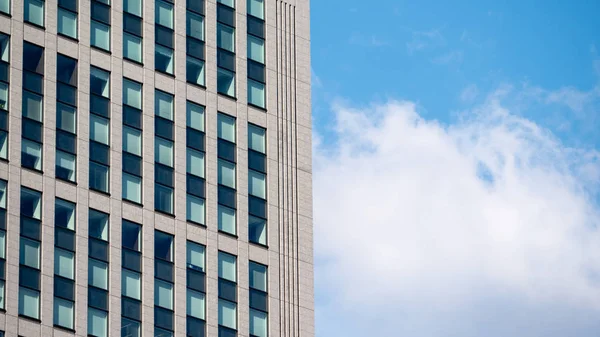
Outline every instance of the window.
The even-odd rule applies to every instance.
[[[40,273],[41,221],[41,193],[33,190],[28,189],[21,187],[21,233],[19,255],[19,314],[30,318],[39,319],[40,282]]]
[[[89,308],[88,311],[88,335],[102,337],[107,335],[107,312],[100,310]]]
[[[187,336],[205,336],[205,322],[206,298],[205,291],[205,247],[192,241],[187,241]]]
[[[10,14],[10,0],[0,0],[0,12],[7,14]],[[2,337],[4,336],[0,334],[0,337]]]
[[[159,231],[155,231],[155,285],[154,292],[155,318],[154,320],[155,328],[164,330],[168,332],[167,334],[171,335],[174,328],[174,319],[173,304],[174,300],[173,293],[174,282],[173,261],[173,236]]]
[[[124,14],[123,15],[123,57],[132,61],[140,63],[142,62],[142,48],[143,32],[142,25],[142,0],[124,0],[123,5]]]
[[[247,39],[248,45],[247,50],[248,68],[248,104],[262,108],[266,108],[266,90],[265,49],[264,28],[265,24],[264,19],[264,0],[248,0],[247,4],[248,12],[248,16],[247,20],[248,24],[248,34]]]
[[[219,295],[218,306],[218,321],[220,334],[230,332],[234,332],[237,328],[237,275],[236,256],[219,251],[218,256]]]
[[[4,159],[8,158],[8,115],[9,91],[9,66],[10,46],[10,36],[0,33],[0,158]],[[8,0],[0,0],[0,11],[3,11],[3,4],[6,5],[7,12],[9,8]]]
[[[5,309],[5,286],[6,264],[6,216],[6,202],[7,182],[3,180],[0,180],[0,309]]]
[[[236,94],[235,85],[235,23],[236,21],[233,0],[228,1],[219,1],[217,4],[217,61],[217,92],[234,98]]]
[[[237,205],[236,194],[236,147],[235,143],[236,139],[235,118],[219,113],[217,117],[218,157],[219,157],[217,170],[218,176],[218,226],[219,230],[232,235],[236,235],[236,209]]]
[[[186,14],[187,38],[187,60],[186,65],[187,81],[191,83],[203,86],[205,85],[205,74],[204,70],[205,50],[205,34],[204,11],[204,1],[188,1],[188,5]]]
[[[156,172],[155,177],[155,209],[162,212],[173,214],[174,174],[173,165],[174,167],[174,149],[173,96],[167,93],[156,90],[155,95],[155,168]]]
[[[141,332],[141,325],[142,299],[141,295],[142,289],[141,284],[142,280],[141,269],[141,225],[123,219],[122,226],[122,244],[123,248],[122,253],[122,297],[122,336],[139,337]]]
[[[39,319],[39,310],[40,296],[40,292],[26,288],[20,286],[19,291],[19,315],[29,317],[35,319]]]
[[[57,61],[57,124],[56,147],[56,156],[55,173],[57,178],[73,182],[76,182],[76,130],[77,96],[77,60],[58,54]]]
[[[105,241],[108,241],[108,215],[99,211],[91,210],[89,212],[89,234],[91,238],[97,239]]]
[[[54,325],[64,327],[72,330],[74,326],[74,318],[75,268],[75,204],[59,198],[55,200],[55,237],[54,260],[54,276],[56,285],[54,293]]]
[[[141,204],[142,200],[142,125],[141,121],[142,111],[142,84],[128,79],[123,79],[123,156],[122,199]]]
[[[111,24],[110,5],[109,1],[97,0],[91,0],[91,34],[90,38],[91,46],[98,48],[105,51],[110,51],[110,26]]]
[[[58,0],[58,25],[57,29],[58,33],[72,38],[76,39],[78,35],[77,32],[77,17],[78,15],[77,0]]]
[[[168,261],[172,262],[173,252],[173,246],[172,248],[173,240],[173,236],[162,232],[156,231],[155,234],[155,257]]]
[[[218,92],[235,98],[235,73],[226,69],[218,68],[217,73],[217,88]]]
[[[34,0],[25,0],[24,5],[24,21],[44,28],[44,1]]]
[[[160,0],[156,0],[155,5],[156,10],[155,11],[155,39],[156,43],[155,48],[155,69],[163,73],[173,74],[173,66],[174,60],[173,56],[174,34],[173,27],[174,15],[173,4]]]
[[[89,209],[88,218],[89,232],[88,285],[88,335],[103,337],[107,337],[108,295],[108,276],[109,272],[108,255],[108,242],[109,220],[109,215],[92,209]]]
[[[44,49],[38,46],[25,42],[23,43],[23,72],[22,127],[21,158],[21,165],[27,168],[40,171],[42,170],[43,114],[43,98],[44,54]]]
[[[90,73],[90,138],[89,149],[90,153],[89,172],[89,188],[96,191],[107,193],[109,192],[110,138],[110,73],[98,68],[92,67]],[[100,4],[94,0],[94,4]],[[100,8],[106,8],[101,4]]]
[[[187,220],[197,224],[205,225],[205,164],[204,141],[205,137],[204,132],[204,107],[188,101],[186,110],[187,130],[186,144],[187,146],[186,162],[187,170],[187,196],[186,200],[187,206],[186,208]]]
[[[248,172],[249,206],[249,221],[248,225],[249,231],[249,241],[257,244],[266,245],[266,224],[267,226],[266,196],[266,130],[258,126],[252,124],[248,124],[248,162],[249,168]]]

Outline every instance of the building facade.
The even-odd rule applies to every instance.
[[[46,337],[51,336],[201,336],[314,337],[309,0],[0,0],[0,336]]]

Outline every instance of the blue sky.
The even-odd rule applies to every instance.
[[[342,336],[597,336],[600,315],[600,210],[598,201],[600,182],[600,1],[381,1],[329,0],[311,2],[313,91],[316,296],[317,337]],[[371,242],[367,250],[361,242]]]

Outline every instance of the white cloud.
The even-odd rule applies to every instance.
[[[470,103],[474,101],[477,97],[479,94],[479,90],[477,86],[478,85],[471,84],[464,88],[461,92],[459,97],[461,102],[466,103]]]
[[[464,55],[462,51],[458,50],[454,50],[445,53],[439,56],[432,58],[431,61],[434,64],[441,65],[445,65],[462,62]]]
[[[436,48],[442,46],[446,44],[445,38],[440,31],[436,29],[434,29],[427,31],[412,31],[412,40],[406,44],[407,49],[410,54],[427,49],[431,49]]]
[[[498,101],[502,94],[495,94],[458,124],[448,127],[420,117],[414,103],[397,101],[361,108],[338,105],[333,108],[337,117],[337,144],[315,142],[314,173],[317,304],[317,331],[319,337],[340,336],[409,336],[413,337],[470,336],[596,336],[600,325],[600,212],[592,197],[598,190],[600,159],[596,152],[566,148],[552,134],[530,121],[512,114]]]

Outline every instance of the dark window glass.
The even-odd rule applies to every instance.
[[[203,60],[205,59],[205,47],[204,42],[193,38],[188,36],[187,39],[187,44],[186,46],[187,54],[192,56],[198,59]]]
[[[126,337],[141,336],[141,326],[139,321],[136,321],[125,318],[122,318],[121,329],[121,335],[122,337]],[[125,308],[124,304],[122,308]]]
[[[217,65],[222,68],[227,69],[231,71],[235,71],[235,54],[229,52],[222,49],[218,49],[217,54]]]
[[[219,328],[218,337],[237,337],[237,331],[232,329],[227,328],[223,326],[219,326]]]
[[[266,293],[254,289],[250,289],[250,307],[261,311],[266,312],[268,311],[268,298]]]
[[[73,154],[77,154],[76,147],[76,136],[70,133],[62,131],[63,130],[57,130],[57,142],[56,147],[60,150]]]
[[[169,120],[156,116],[155,119],[155,133],[156,135],[166,139],[173,140],[174,140],[173,126],[173,122]]]
[[[43,94],[43,76],[35,73],[28,72],[24,72],[23,77],[23,87],[28,90],[39,94]]]
[[[169,167],[163,165],[157,164],[155,164],[155,182],[165,186],[174,187],[174,178],[173,169]]]
[[[61,298],[73,301],[75,297],[74,285],[74,281],[54,275],[54,295]]]
[[[88,306],[107,311],[108,309],[108,292],[104,290],[89,286],[88,289]]]
[[[40,221],[31,218],[21,217],[21,224],[20,228],[21,232],[20,235],[26,237],[36,240],[40,240],[41,233],[40,226]]]
[[[6,209],[0,208],[0,229],[6,230],[6,221],[7,213]]]
[[[236,162],[236,145],[223,139],[218,139],[218,157],[234,163]]]
[[[77,1],[75,0],[59,0],[58,3],[61,7],[69,10],[75,12],[77,12]]]
[[[108,193],[108,185],[109,183],[108,178],[108,174],[109,168],[103,165],[90,162],[90,170],[89,185],[90,189],[104,192]]]
[[[40,291],[40,270],[21,265],[19,268],[19,283],[21,286]]]
[[[155,231],[155,257],[168,261],[172,262],[172,250],[173,236],[159,231]]]
[[[226,24],[230,26],[235,27],[235,12],[232,8],[218,4],[217,9],[217,20],[222,23]]]
[[[132,270],[139,272],[141,272],[141,254],[138,252],[132,251],[127,249],[123,249],[125,250],[122,250],[122,263],[123,267]]]
[[[154,306],[155,316],[155,326],[172,331],[173,329],[173,312],[169,310]]]
[[[187,146],[197,150],[204,151],[205,149],[205,136],[203,132],[189,128],[187,128],[186,135],[186,142]]]
[[[110,7],[106,5],[96,1],[92,1],[92,6],[91,15],[92,19],[106,24],[110,26]]]
[[[141,302],[140,302],[136,300],[125,297],[122,297],[122,310],[123,316],[136,320],[140,321],[141,319]]]
[[[110,165],[110,148],[106,145],[94,141],[90,141],[89,145],[90,147],[90,160],[106,165]]]
[[[266,214],[266,201],[264,200],[250,195],[249,198],[249,213],[255,216],[263,218],[267,218]]]
[[[173,49],[174,39],[174,37],[173,30],[170,29],[156,24],[155,29],[155,42],[166,47]]]
[[[90,108],[91,112],[104,117],[109,118],[110,104],[110,100],[107,99],[103,97],[94,95],[90,95]]]
[[[59,54],[57,57],[57,80],[64,83],[68,84],[72,86],[77,86],[77,60]],[[70,0],[68,1],[76,3],[76,1]],[[60,1],[66,1],[62,0]]]
[[[123,170],[128,173],[138,176],[142,177],[142,160],[141,158],[131,154],[125,153],[123,153]]]
[[[140,111],[132,107],[126,106],[128,105],[123,105],[123,123],[129,126],[131,126],[138,129],[142,129],[141,115]]]
[[[89,256],[93,258],[107,262],[108,262],[108,244],[107,242],[91,238],[89,241]]]
[[[75,234],[73,231],[58,227],[55,230],[55,245],[60,248],[63,248],[67,250],[74,251],[75,247]]]
[[[39,74],[44,74],[44,50],[43,48],[27,42],[24,42],[23,47],[23,69],[28,71],[35,72]]]
[[[250,60],[249,59],[247,63],[248,65],[248,77],[262,83],[265,83],[265,67],[263,64]]]
[[[254,170],[259,172],[266,173],[266,156],[263,154],[249,149],[248,154],[248,164],[250,169]]]
[[[9,82],[9,64],[4,62],[5,61],[0,61],[0,81]]]
[[[198,13],[204,15],[204,0],[187,0],[187,7],[188,9]]]
[[[194,317],[188,316],[186,320],[187,322],[187,336],[190,337],[205,337],[205,322],[202,320],[198,319]]]
[[[230,188],[219,184],[218,189],[218,203],[234,209],[236,208],[236,190]]]
[[[206,278],[204,273],[199,271],[193,270],[188,268],[187,271],[187,284],[188,288],[202,292],[205,292],[206,286]]]
[[[219,297],[220,298],[227,300],[231,302],[237,302],[237,285],[234,283],[224,279],[219,279],[218,287],[218,291]]]
[[[201,178],[188,174],[187,177],[187,191],[188,193],[196,196],[201,198],[205,198],[205,180]]]
[[[250,34],[264,39],[265,37],[264,30],[264,21],[257,18],[251,16],[247,16],[247,32]]]
[[[42,142],[42,124],[36,121],[26,118],[22,118],[22,131],[23,137],[34,141],[40,143]]]
[[[174,282],[173,275],[173,264],[156,258],[155,263],[155,277],[162,280],[169,282]]]
[[[122,226],[122,243],[123,247],[139,252],[141,247],[140,241],[141,225],[125,220],[123,220]]]
[[[8,131],[8,115],[6,111],[0,109],[0,130]],[[1,101],[0,104],[1,106]]]
[[[142,19],[136,16],[124,12],[123,14],[124,26],[124,31],[133,34],[137,36],[142,37]]]
[[[60,83],[57,86],[57,99],[62,102],[75,106],[77,103],[77,88]]]
[[[5,266],[6,264],[6,260],[2,259],[0,259],[0,280],[5,280],[6,278],[6,270]]]

